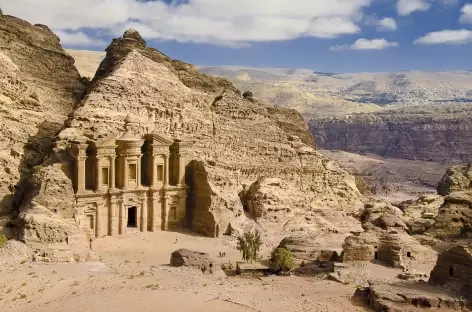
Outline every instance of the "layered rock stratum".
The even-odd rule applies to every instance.
[[[65,121],[83,95],[85,89],[79,80],[80,76],[74,65],[74,59],[67,54],[61,47],[58,37],[44,25],[33,25],[15,17],[4,15],[0,13],[0,159],[0,232],[8,230],[4,227],[9,223],[5,217],[18,209],[28,188],[27,182],[34,171],[34,166],[41,164],[51,151],[54,138],[61,129]]]
[[[338,233],[344,237],[353,229],[359,229],[359,223],[350,214],[362,207],[363,196],[358,191],[354,177],[314,150],[313,139],[304,120],[295,110],[273,107],[256,100],[242,97],[240,92],[229,81],[200,73],[193,65],[173,60],[156,50],[148,47],[137,31],[129,30],[120,38],[114,39],[89,88],[86,97],[72,114],[59,134],[53,152],[47,161],[37,168],[32,180],[35,187],[22,209],[23,229],[21,236],[26,241],[49,241],[54,239],[35,229],[51,224],[59,230],[55,236],[60,242],[77,231],[73,223],[75,200],[71,179],[74,161],[69,152],[70,141],[77,139],[99,140],[108,137],[118,137],[124,133],[125,119],[128,115],[138,126],[132,129],[137,136],[153,133],[188,142],[191,162],[187,168],[188,200],[188,226],[197,232],[211,236],[258,227],[271,232],[297,231],[330,232],[336,224],[346,223]],[[268,189],[259,190],[271,196],[249,197],[250,202],[257,202],[261,215],[250,215],[243,206],[244,185],[251,186],[261,178],[277,178],[282,182],[268,185]],[[274,219],[272,209],[278,209],[282,212]],[[52,178],[55,187],[50,187],[48,183]]]

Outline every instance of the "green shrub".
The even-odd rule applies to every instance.
[[[259,232],[257,230],[255,233],[249,232],[244,233],[244,235],[238,237],[237,249],[241,252],[243,260],[246,261],[252,262],[257,260],[259,251],[262,244],[262,240]]]
[[[0,248],[4,247],[6,244],[8,240],[6,236],[4,235],[0,235]]]
[[[293,256],[290,251],[284,248],[278,248],[274,249],[271,255],[271,259],[277,269],[281,269],[285,271],[289,271],[295,267]]]

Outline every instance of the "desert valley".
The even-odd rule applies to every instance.
[[[64,49],[58,36],[46,25],[32,23],[0,12],[0,276],[0,312],[51,311],[261,311],[472,311],[472,121],[472,77],[469,71],[336,74],[297,69],[198,66],[175,60],[150,46],[137,30],[129,29],[112,41],[105,52]]]

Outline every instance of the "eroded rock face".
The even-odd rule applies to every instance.
[[[334,229],[339,226],[346,232],[359,227],[359,223],[347,214],[362,207],[362,196],[356,188],[355,178],[314,150],[307,126],[299,114],[292,110],[271,107],[263,103],[243,98],[238,91],[226,80],[201,74],[192,65],[172,60],[154,49],[149,48],[136,32],[127,32],[124,38],[116,38],[107,50],[107,56],[101,65],[86,97],[67,122],[65,127],[58,136],[54,157],[59,165],[45,164],[41,170],[51,170],[50,174],[59,177],[61,172],[70,172],[73,159],[67,155],[68,142],[73,139],[82,138],[94,140],[107,136],[119,136],[124,133],[124,118],[129,114],[139,125],[133,130],[137,137],[152,132],[188,142],[190,146],[186,174],[188,189],[187,225],[197,232],[210,236],[216,236],[242,229],[245,221],[253,216],[246,216],[240,196],[244,184],[249,186],[263,179],[270,180],[277,177],[281,183],[263,188],[263,192],[276,196],[270,204],[264,201],[259,202],[262,224],[277,230],[288,231],[305,228]],[[274,222],[270,219],[274,214],[270,213],[271,205],[277,209],[290,209],[287,215],[280,214],[280,219]],[[74,196],[71,185],[62,193],[61,201],[73,202]],[[74,211],[72,205],[69,210],[60,210],[65,219]],[[292,218],[291,224],[284,226],[283,222]]]
[[[57,37],[45,25],[32,25],[20,19],[0,14],[0,219],[18,209],[28,188],[24,182],[31,176],[33,167],[42,163],[51,151],[54,137],[58,133],[67,117],[83,94],[85,88],[79,81],[79,75],[74,66],[74,61],[62,48]],[[4,229],[1,225],[6,224],[0,220],[0,235]]]
[[[435,285],[446,285],[456,290],[463,291],[468,295],[472,297],[472,246],[456,246],[440,254],[436,264],[430,276],[429,283]]]

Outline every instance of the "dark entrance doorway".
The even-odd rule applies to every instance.
[[[127,227],[132,228],[136,228],[137,226],[137,207],[134,206],[127,209],[128,210],[127,223]]]

